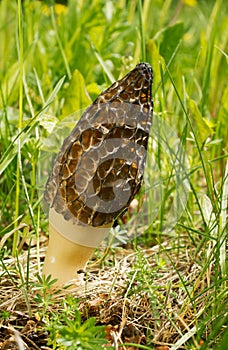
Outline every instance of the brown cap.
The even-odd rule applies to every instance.
[[[66,221],[83,225],[98,227],[109,225],[126,210],[141,186],[145,164],[148,139],[152,121],[153,104],[152,99],[152,69],[148,63],[140,63],[122,79],[116,82],[101,94],[85,112],[71,133],[65,140],[59,153],[54,163],[53,169],[46,186],[45,199],[55,211],[63,216]]]

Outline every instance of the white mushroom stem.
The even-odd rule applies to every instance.
[[[58,214],[54,209],[50,209],[49,216],[49,243],[43,268],[43,275],[47,276],[51,275],[53,280],[55,277],[57,280],[54,287],[61,287],[67,284],[80,282],[80,272],[85,269],[88,261],[91,257],[94,251],[99,245],[102,240],[107,236],[110,230],[110,227],[100,228],[96,228],[88,226],[83,226],[74,224],[70,221],[66,221],[61,214]]]

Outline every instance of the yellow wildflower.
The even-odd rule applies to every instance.
[[[195,7],[197,4],[197,0],[185,0],[183,1],[185,5],[192,7]]]
[[[54,6],[54,10],[55,14],[59,15],[66,12],[66,6],[62,4],[55,4]],[[44,4],[42,7],[42,12],[47,16],[49,16],[51,12],[50,11],[50,7],[48,5]]]

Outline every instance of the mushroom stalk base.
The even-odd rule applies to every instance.
[[[88,261],[94,252],[95,248],[81,245],[74,243],[66,238],[56,231],[54,227],[49,223],[49,243],[47,251],[43,268],[43,275],[47,276],[52,274],[52,279],[58,279],[54,286],[63,286],[69,283],[80,283],[80,272],[84,271],[86,267]]]
[[[51,275],[53,280],[57,278],[57,282],[55,283],[55,287],[61,287],[68,283],[79,284],[84,276],[83,272],[85,269],[88,261],[91,257],[94,251],[108,234],[110,230],[110,227],[98,227],[82,226],[65,220],[63,216],[55,211],[52,207],[49,212],[49,242],[43,268],[43,275],[47,276]]]

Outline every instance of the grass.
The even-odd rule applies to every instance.
[[[37,349],[87,349],[149,349],[162,347],[162,349],[225,349],[227,342],[228,305],[227,300],[227,211],[228,179],[227,142],[228,138],[227,37],[227,5],[225,1],[139,1],[69,0],[67,6],[46,1],[17,1],[1,0],[0,5],[0,155],[0,237],[1,241],[0,270],[1,295],[0,312],[0,343],[2,350],[11,347]],[[40,277],[47,241],[47,219],[43,209],[40,187],[47,177],[50,166],[50,151],[58,152],[60,142],[57,138],[64,131],[68,132],[83,110],[112,82],[121,77],[140,61],[147,61],[152,65],[154,73],[153,95],[154,103],[154,117],[143,189],[137,198],[139,207],[131,210],[113,231],[113,236],[98,249],[88,268],[87,281],[83,290],[73,291],[67,296],[62,291],[51,293],[52,280]]]

